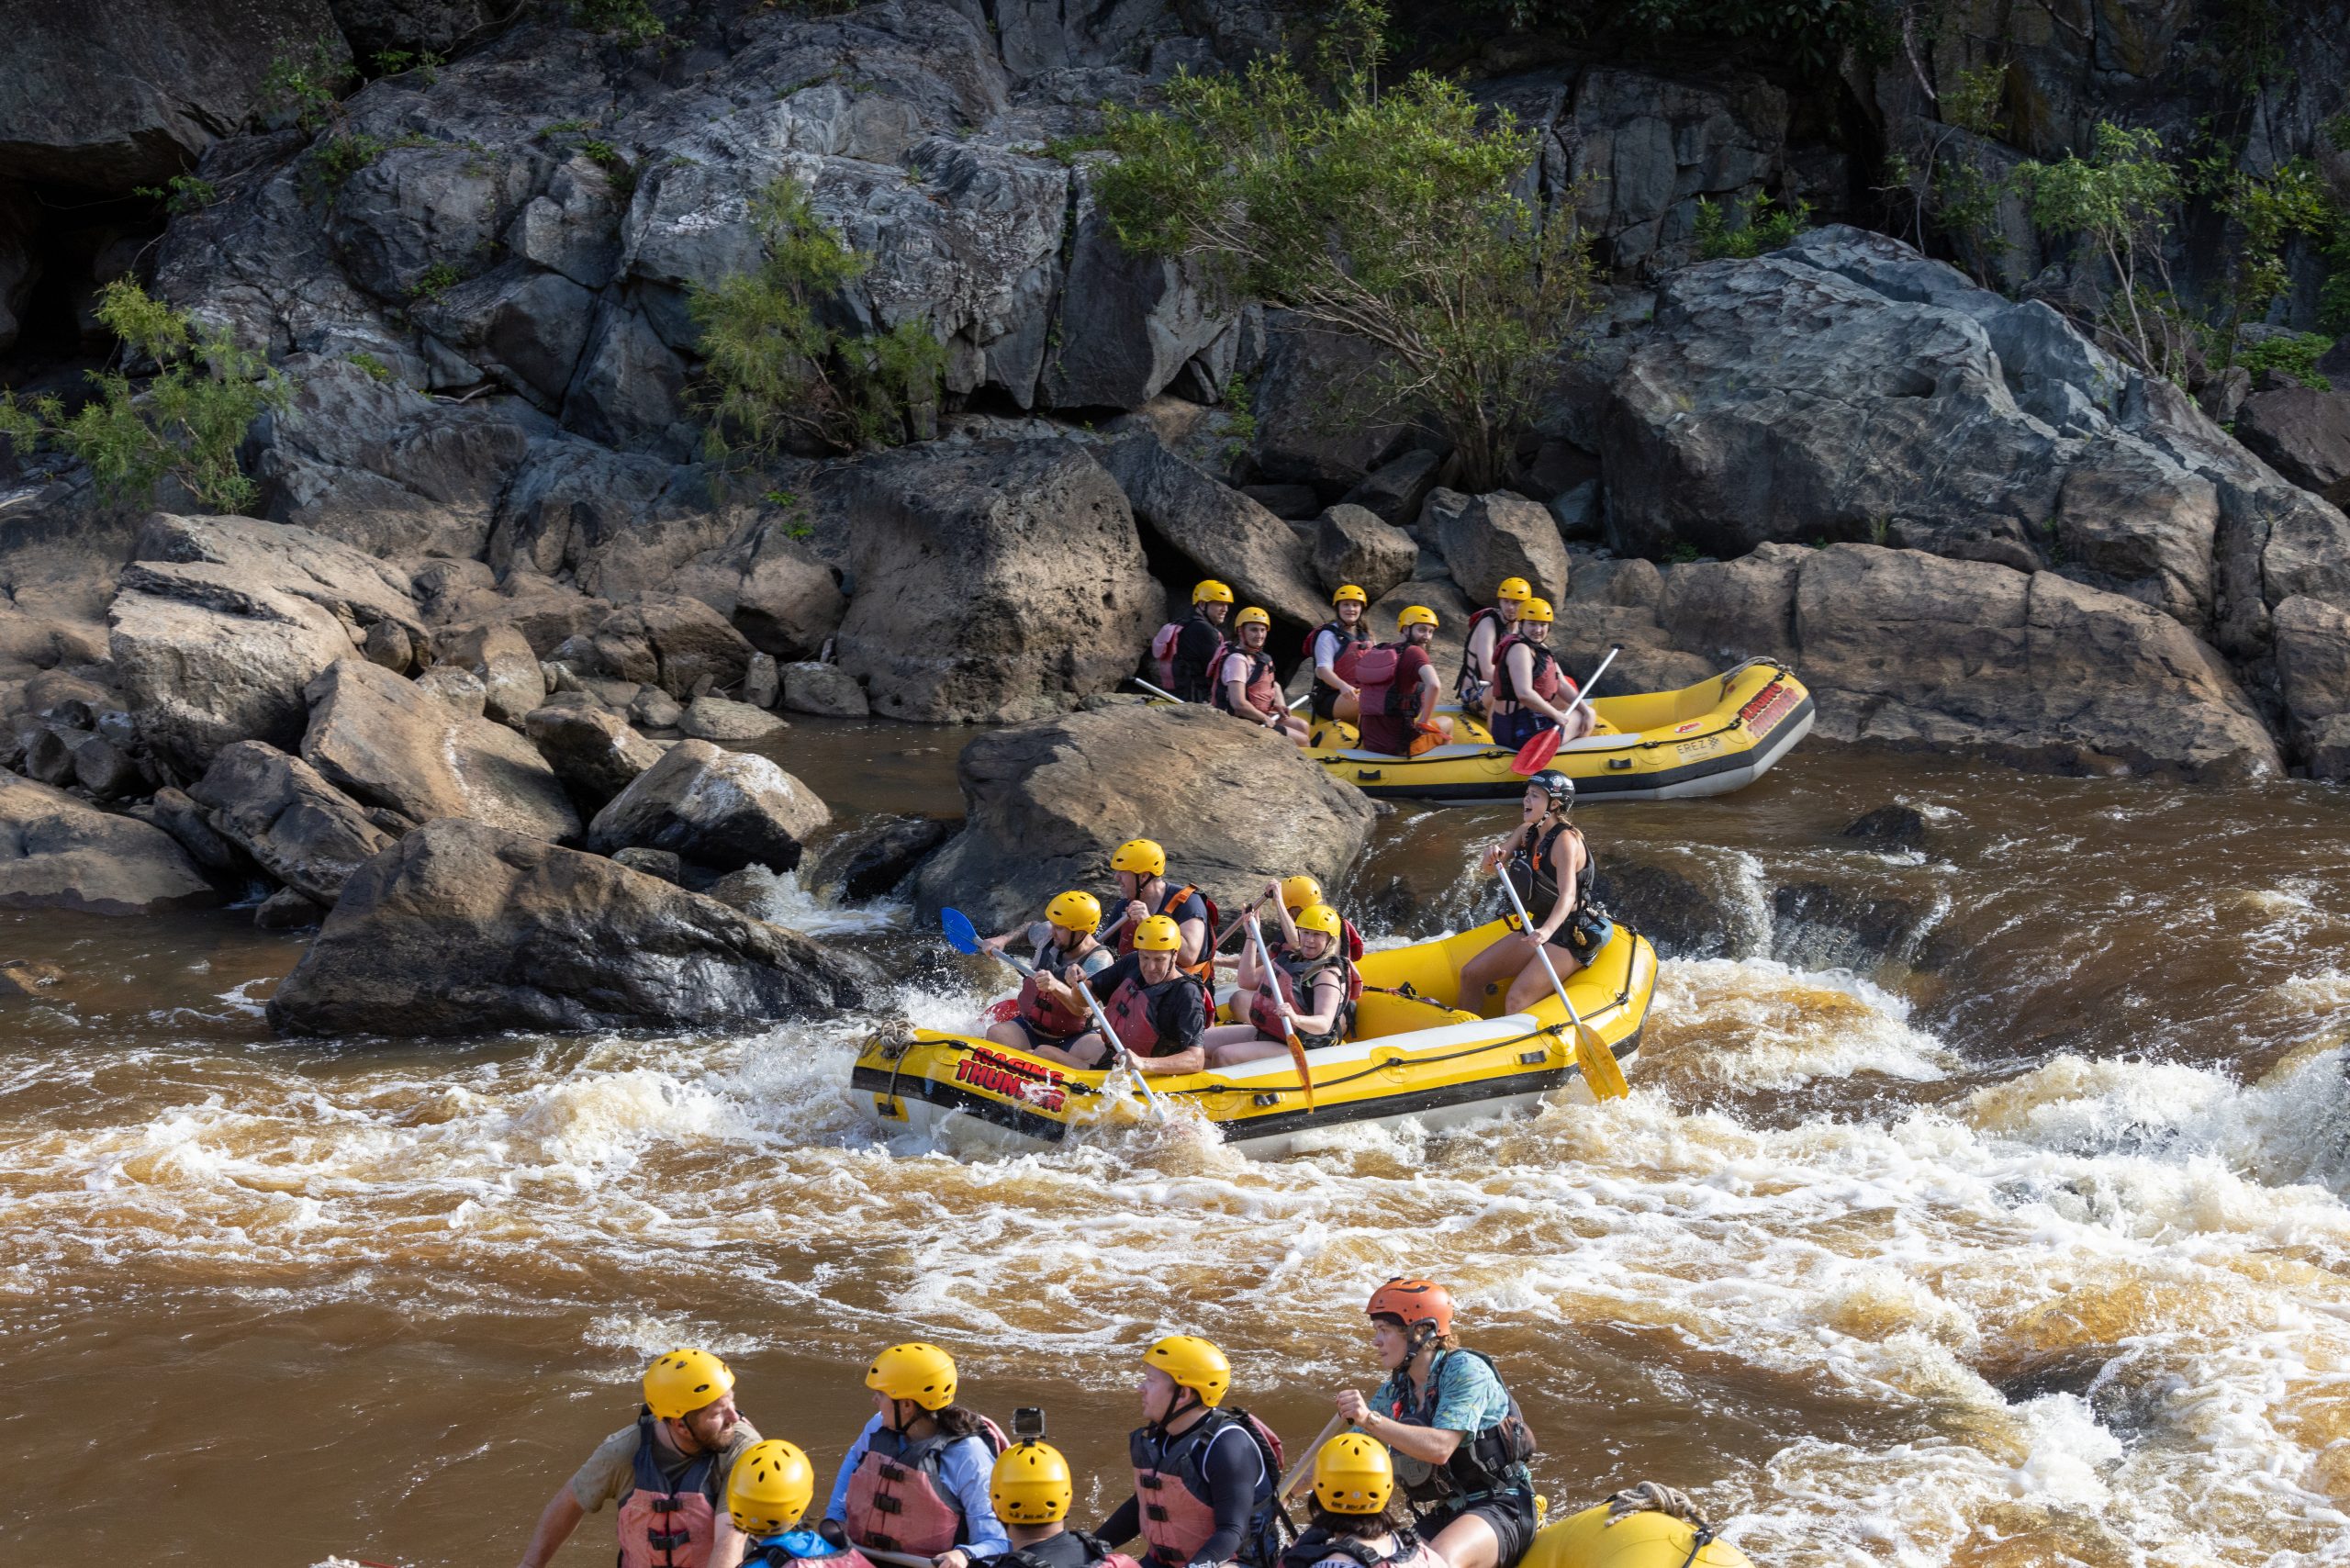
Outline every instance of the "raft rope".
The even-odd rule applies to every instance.
[[[1692,1498],[1684,1491],[1651,1481],[1645,1481],[1610,1495],[1606,1501],[1609,1512],[1608,1528],[1644,1512],[1661,1513],[1695,1526],[1695,1534],[1680,1568],[1689,1568],[1704,1547],[1716,1540],[1716,1528],[1707,1520]]]

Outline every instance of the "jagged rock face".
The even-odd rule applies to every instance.
[[[1153,837],[1167,850],[1172,880],[1197,885],[1232,910],[1260,893],[1267,876],[1304,872],[1334,885],[1361,852],[1375,817],[1371,805],[1280,737],[1202,707],[1156,709],[1122,705],[989,733],[967,745],[958,768],[968,811],[965,830],[923,867],[916,884],[924,913],[954,905],[990,931],[1035,917],[1049,898],[1069,887],[1109,889],[1108,858],[1115,846],[1130,837]]]
[[[323,905],[330,905],[361,866],[395,841],[350,799],[326,781],[308,764],[259,741],[242,741],[223,749],[190,793],[197,803],[209,809],[208,823],[276,880]]]
[[[268,1005],[272,1025],[289,1034],[454,1036],[520,1029],[696,1028],[831,1014],[856,1001],[856,976],[814,942],[611,861],[453,818],[421,827],[353,879],[308,953]]]

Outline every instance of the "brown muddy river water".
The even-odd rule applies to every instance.
[[[1338,1386],[1371,1386],[1360,1305],[1371,1283],[1407,1270],[1452,1282],[1472,1341],[1499,1357],[1544,1441],[1536,1473],[1556,1506],[1648,1476],[1687,1485],[1763,1564],[2302,1563],[2350,1557],[2350,1137],[2339,1045],[2350,984],[2350,795],[2288,782],[2227,790],[2065,779],[1816,746],[1727,801],[1588,808],[1595,848],[1681,868],[1722,910],[1722,956],[1667,963],[1630,1099],[1431,1139],[1360,1128],[1287,1161],[1251,1162],[1181,1125],[1021,1159],[876,1141],[845,1089],[856,1027],[419,1047],[274,1042],[258,1005],[299,951],[231,913],[139,923],[7,916],[0,953],[62,970],[39,999],[0,1004],[0,1320],[8,1562],[511,1563],[542,1503],[600,1436],[626,1423],[645,1355],[685,1340],[728,1356],[745,1413],[833,1466],[867,1410],[860,1369],[878,1345],[919,1335],[957,1353],[968,1401],[997,1414],[1038,1402],[1079,1471],[1083,1521],[1116,1499],[1138,1349],[1163,1330],[1205,1332],[1232,1352],[1240,1398],[1302,1442]],[[778,754],[841,808],[954,810],[954,732],[801,724]],[[1418,936],[1467,919],[1469,859],[1507,809],[1405,811],[1387,819],[1358,889],[1415,889],[1417,913],[1377,928]],[[898,979],[889,1003],[931,1024],[967,1020],[994,977],[952,959],[898,907],[823,910],[787,885],[779,913],[868,947]],[[1927,852],[1876,854],[1834,835],[1862,811],[1898,801],[1929,818]],[[1899,940],[1856,957],[1805,922],[1819,899],[1869,902]],[[610,1513],[587,1522],[559,1562],[610,1562]]]

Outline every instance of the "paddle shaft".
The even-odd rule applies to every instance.
[[[1291,1010],[1281,999],[1278,980],[1274,979],[1272,961],[1259,922],[1252,913],[1246,917],[1248,931],[1255,946],[1260,969],[1260,984],[1272,985],[1274,1004],[1282,1020],[1284,1043],[1297,1070],[1308,1111],[1314,1109],[1315,1096],[1304,1048],[1295,1032]]]
[[[1127,678],[1149,693],[1170,701],[1180,702],[1183,700],[1173,694],[1138,677]]]
[[[1593,689],[1623,648],[1621,644],[1615,644],[1600,664],[1580,688],[1574,702],[1571,704],[1562,718],[1561,726],[1572,722],[1576,711],[1590,700]]]
[[[1505,867],[1496,868],[1507,897],[1526,933],[1536,940],[1536,954],[1575,1029],[1579,1058],[1585,1048],[1596,1051],[1606,1051],[1606,1046],[1581,1017],[1547,952],[1547,943],[1535,934],[1533,923]],[[1598,1098],[1595,1076],[1587,1067],[1583,1075]]]
[[[1113,1028],[1105,1014],[1088,985],[1081,984],[1072,989],[1084,1000],[1107,1048],[1123,1054],[1126,1058],[1133,1076],[1157,1118],[1163,1123],[1167,1120],[1167,1113],[1163,1103],[1137,1062]]]
[[[1281,1478],[1276,1494],[1277,1502],[1286,1504],[1301,1483],[1311,1474],[1315,1460],[1322,1447],[1348,1425],[1346,1417],[1334,1416],[1304,1451],[1304,1455],[1286,1475]]]

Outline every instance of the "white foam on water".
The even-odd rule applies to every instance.
[[[777,873],[764,866],[746,867],[744,875],[756,885],[753,912],[757,917],[811,935],[867,935],[904,928],[911,916],[911,907],[900,901],[887,899],[866,903],[842,904],[822,898],[803,888],[796,872]]]
[[[1873,1075],[1912,1082],[1943,1078],[1956,1058],[1934,1038],[1909,1024],[1910,1006],[1904,999],[1845,970],[1803,971],[1768,958],[1668,961],[1661,965],[1651,1014],[1650,1058],[1673,1082],[1711,1082],[1749,1091],[1796,1089],[1822,1079]]]

